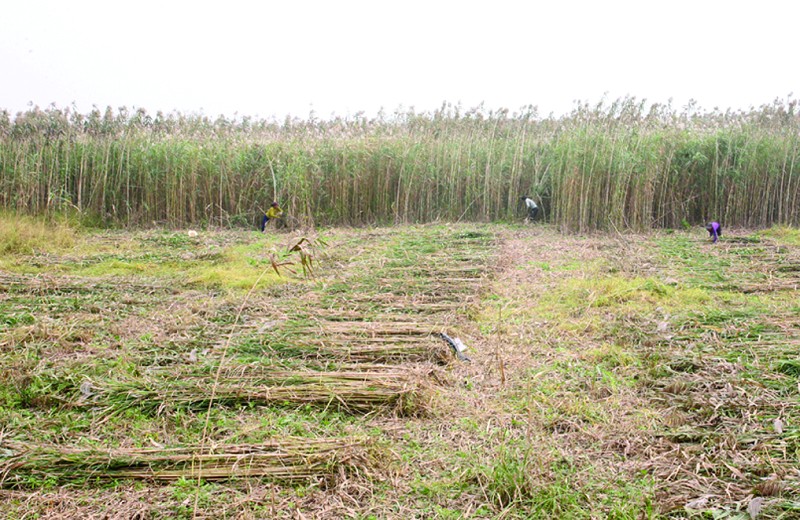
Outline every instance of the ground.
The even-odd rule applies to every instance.
[[[719,244],[710,244],[702,230],[629,235],[564,236],[547,225],[436,225],[264,234],[241,231],[78,232],[48,244],[18,239],[0,255],[0,515],[9,518],[791,518],[800,517],[800,413],[797,406],[800,393],[800,243],[797,230],[730,231]],[[459,361],[438,333],[462,339],[471,361]]]

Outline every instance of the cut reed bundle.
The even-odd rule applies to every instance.
[[[397,278],[404,277],[408,277],[409,275],[420,276],[428,278],[434,278],[452,276],[458,276],[468,280],[473,280],[481,278],[486,268],[478,265],[458,267],[440,266],[429,266],[419,265],[410,267],[391,267],[383,270],[384,273]]]
[[[416,317],[422,315],[430,315],[442,313],[449,313],[460,309],[469,304],[469,300],[463,298],[459,301],[439,302],[411,302],[406,299],[402,301],[395,301],[378,305],[373,301],[369,299],[347,300],[348,310],[342,315],[349,315],[352,319],[357,314],[363,316],[380,316],[384,320],[390,311],[398,319],[411,316]],[[344,299],[335,299],[330,302],[332,307],[319,309],[318,315],[333,321],[341,311],[334,306],[341,301],[344,305]]]
[[[264,341],[265,345],[270,345],[270,339],[283,344],[292,344],[297,343],[308,346],[325,347],[331,345],[374,345],[379,344],[394,345],[401,348],[411,345],[426,342],[433,332],[431,325],[422,324],[409,321],[404,322],[392,321],[385,322],[363,321],[330,321],[324,320],[311,324],[287,327],[272,337],[267,336]]]
[[[320,321],[303,329],[297,328],[297,332],[312,334],[331,335],[350,335],[376,337],[387,336],[410,336],[427,337],[433,332],[430,325],[424,323],[387,321],[383,322],[373,321]]]
[[[76,398],[75,403],[79,406],[98,406],[110,415],[133,407],[156,413],[173,408],[206,409],[210,403],[223,406],[243,405],[250,403],[274,406],[299,406],[309,404],[325,408],[330,407],[357,413],[385,412],[403,415],[417,415],[428,411],[433,390],[423,377],[405,371],[355,372],[270,371],[262,371],[256,376],[235,373],[229,369],[215,382],[214,374],[196,374],[176,373],[171,380],[161,377],[138,380],[110,382],[91,387],[89,399]]]
[[[357,469],[363,472],[369,464],[368,440],[348,438],[319,438],[315,439],[283,438],[278,440],[252,445],[216,445],[212,447],[194,446],[167,448],[121,448],[117,449],[75,448],[60,446],[35,446],[12,444],[0,446],[0,487],[11,488],[28,486],[46,480],[64,484],[100,480],[123,479],[167,480],[188,479],[215,480],[258,477],[279,481],[298,481],[333,476],[343,467]]]
[[[450,358],[447,349],[442,346],[441,342],[437,343],[432,341],[419,342],[373,341],[327,341],[320,339],[316,341],[300,340],[290,343],[272,344],[266,341],[260,348],[260,352],[270,352],[285,357],[304,359],[328,359],[347,362],[389,363],[427,361],[439,364],[446,364]]]

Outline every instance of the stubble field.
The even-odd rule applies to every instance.
[[[66,227],[42,231],[30,220],[15,234],[5,233],[0,261],[0,517],[22,518],[800,518],[800,298],[800,237],[796,230],[731,231],[715,246],[698,230],[632,235],[562,235],[549,226],[446,224],[268,234],[240,231],[81,231]],[[439,333],[462,339],[471,362],[458,360]]]

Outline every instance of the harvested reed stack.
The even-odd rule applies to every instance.
[[[310,351],[321,356],[348,357],[372,357],[373,363],[381,360],[373,358],[402,358],[438,361],[444,356],[435,343],[430,340],[433,331],[430,325],[412,322],[338,321],[319,320],[312,324],[292,328],[284,333],[277,343],[311,347]],[[293,347],[270,347],[270,341],[265,341],[267,347],[283,353],[290,351]]]
[[[5,444],[0,447],[0,488],[25,487],[38,479],[49,479],[65,484],[90,480],[133,479],[160,480],[196,479],[213,480],[254,477],[266,478],[277,481],[301,481],[335,476],[341,468],[364,472],[369,464],[369,443],[366,439],[343,438],[319,438],[313,439],[283,438],[280,440],[251,445],[218,445],[211,448],[200,446],[187,446],[171,448],[124,448],[104,450],[55,446],[34,446],[18,444]]]
[[[327,359],[344,362],[383,363],[414,362],[431,362],[444,365],[449,359],[447,349],[431,341],[396,341],[332,338],[303,339],[299,338],[288,343],[282,342],[281,344],[265,342],[261,348],[261,352],[272,353],[284,358],[288,357],[311,360],[323,360]]]
[[[77,406],[98,406],[110,415],[132,407],[156,413],[172,408],[207,409],[213,393],[213,405],[233,406],[251,403],[272,406],[299,406],[309,404],[325,408],[332,407],[355,413],[383,412],[404,415],[422,415],[428,410],[433,392],[423,376],[404,370],[365,372],[263,371],[257,374],[237,373],[235,368],[228,368],[216,382],[212,374],[173,374],[174,379],[156,378],[113,382],[91,387],[92,397],[88,400],[75,399]]]

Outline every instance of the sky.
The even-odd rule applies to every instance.
[[[396,1],[309,0],[204,2],[176,0],[102,1],[0,0],[0,108],[14,114],[34,106],[75,107],[79,112],[110,106],[210,116],[272,118],[349,116],[362,112],[369,117],[398,110],[432,111],[446,103],[472,108],[517,110],[534,104],[542,115],[567,113],[578,102],[595,103],[627,96],[680,107],[694,99],[700,108],[745,109],[800,94],[797,35],[800,1],[679,0],[667,1],[580,0]]]

